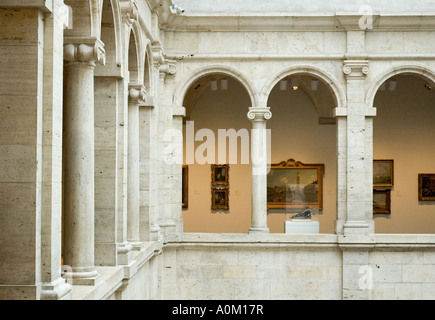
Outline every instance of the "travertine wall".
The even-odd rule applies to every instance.
[[[0,3],[0,286],[0,299],[100,299],[223,298],[314,298],[351,299],[390,298],[433,298],[434,235],[375,235],[372,210],[373,119],[376,115],[375,95],[382,82],[401,73],[416,75],[431,83],[435,82],[435,45],[431,40],[435,26],[424,1],[419,14],[392,15],[376,12],[373,28],[365,31],[357,25],[362,13],[335,11],[334,6],[310,6],[311,14],[265,12],[259,1],[251,14],[179,15],[170,11],[171,0],[55,0],[49,1],[5,0]],[[298,73],[317,77],[329,85],[335,102],[328,110],[337,123],[336,234],[322,235],[272,235],[267,232],[265,179],[260,175],[252,175],[251,235],[184,235],[181,203],[181,157],[176,151],[183,141],[174,132],[181,132],[186,110],[182,104],[187,90],[199,78],[217,73],[232,76],[245,87],[251,100],[247,112],[254,128],[265,128],[273,115],[268,106],[269,93],[281,78]],[[361,289],[361,265],[373,271],[373,290]],[[64,4],[72,6],[72,21],[66,8]],[[265,150],[258,138],[253,146]],[[210,282],[216,284],[216,291],[208,290]]]
[[[345,238],[332,235],[274,235],[265,239],[253,238],[248,235],[198,234],[185,234],[183,242],[169,244],[165,250],[163,266],[163,299],[179,299],[294,300],[377,299],[399,299],[432,300],[435,296],[435,279],[433,275],[435,264],[435,250],[426,247],[425,242],[434,243],[429,238],[422,236],[392,236],[380,235],[369,245],[348,242]]]

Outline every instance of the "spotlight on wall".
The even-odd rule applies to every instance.
[[[176,14],[180,14],[185,12],[185,10],[177,5],[176,4],[172,4],[170,8],[172,13]]]
[[[227,90],[228,88],[228,80],[226,79],[222,79],[221,82],[221,89],[223,90]]]
[[[316,91],[318,88],[319,81],[316,79],[312,79],[310,83],[310,86],[312,91]]]
[[[297,91],[299,88],[299,83],[298,79],[294,78],[293,78],[291,82],[292,84],[292,89],[293,91]]]
[[[211,90],[216,91],[218,89],[218,85],[217,80],[213,79],[212,81],[211,79]]]
[[[428,90],[432,90],[432,86],[430,84],[426,83],[425,86],[426,89]]]
[[[287,89],[287,85],[288,81],[286,80],[281,80],[280,83],[280,89],[281,91],[285,91]]]
[[[395,91],[397,87],[397,80],[395,79],[393,79],[389,81],[388,88],[391,91]]]

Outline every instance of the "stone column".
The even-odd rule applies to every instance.
[[[94,266],[94,70],[96,63],[104,63],[105,55],[102,42],[95,38],[66,38],[64,48],[65,71],[64,120],[64,217],[65,231],[64,264],[70,266],[74,284],[94,285],[98,274]]]
[[[371,122],[377,111],[373,108],[368,108],[365,102],[365,79],[369,70],[368,61],[362,60],[345,60],[343,70],[346,76],[347,82],[347,125],[343,134],[346,138],[346,188],[347,192],[346,197],[346,218],[343,227],[343,234],[369,234],[374,233],[374,228],[372,208],[373,182],[372,170],[373,164],[373,146],[372,141],[373,137]],[[339,126],[339,129],[344,130],[344,126]]]
[[[140,207],[139,200],[139,192],[140,188],[139,179],[140,175],[139,158],[139,104],[145,101],[146,96],[144,88],[140,85],[132,85],[129,85],[128,123],[128,179],[127,208],[128,240],[133,246],[133,250],[140,250],[141,246],[139,227],[140,220],[139,211]]]
[[[251,207],[252,216],[251,227],[249,231],[251,233],[268,233],[269,231],[267,224],[267,183],[268,161],[268,155],[270,156],[267,139],[266,121],[270,119],[272,115],[268,107],[260,108],[251,107],[248,113],[248,119],[252,120],[251,141],[251,152],[252,174],[252,192]]]

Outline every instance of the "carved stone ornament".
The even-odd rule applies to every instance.
[[[86,62],[94,65],[98,63],[105,65],[106,61],[106,56],[103,42],[96,38],[71,38],[69,39],[65,39],[64,52],[64,60],[68,62]]]
[[[135,0],[119,0],[120,10],[121,8],[121,14],[123,18],[124,19],[128,22],[137,21],[138,19],[138,11],[137,4]]]
[[[165,59],[161,65],[160,64],[159,70],[161,73],[165,73],[167,75],[174,75],[176,72],[176,62],[172,60],[169,60]]]
[[[252,120],[253,121],[262,121],[271,119],[272,115],[272,114],[269,107],[258,108],[256,107],[250,107],[247,115],[248,119]]]
[[[141,85],[129,85],[129,102],[139,103],[147,101],[146,100],[146,93],[145,88]]]
[[[343,71],[346,76],[351,77],[364,77],[368,74],[369,70],[369,62],[365,60],[348,60],[344,61]]]

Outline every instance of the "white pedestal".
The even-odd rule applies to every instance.
[[[285,221],[285,233],[298,234],[318,234],[319,232],[319,222],[317,221],[313,221],[309,220],[307,221],[295,220]]]

